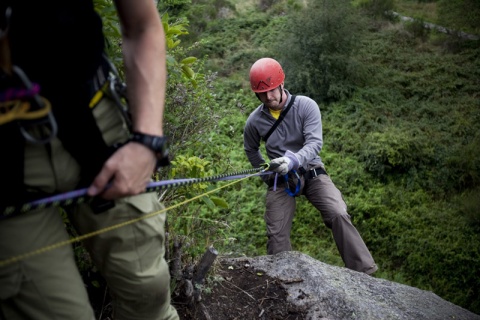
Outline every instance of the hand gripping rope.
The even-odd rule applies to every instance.
[[[204,178],[169,180],[151,183],[147,188],[147,192],[174,187],[179,187],[201,182],[227,180],[237,179],[237,180],[184,201],[158,211],[142,215],[137,218],[104,228],[44,247],[22,254],[5,259],[0,261],[0,267],[4,266],[53,250],[57,248],[87,239],[100,234],[126,226],[157,215],[185,204],[201,198],[206,195],[210,194],[239,182],[250,177],[264,175],[272,174],[272,172],[267,172],[262,168],[220,175]],[[41,208],[49,206],[56,206],[86,202],[92,199],[86,196],[86,189],[82,189],[35,201],[24,205],[14,212],[19,213],[23,213],[36,208]],[[1,218],[6,218],[12,215],[13,213],[6,215],[3,210]],[[251,172],[257,173],[247,174]]]
[[[154,216],[201,198],[206,195],[210,194],[239,182],[250,177],[256,176],[269,175],[274,172],[266,171],[272,167],[268,164],[264,164],[261,168],[252,169],[231,173],[201,178],[166,180],[150,183],[144,192],[149,192],[158,191],[164,189],[187,186],[192,184],[213,181],[237,180],[184,201],[158,211],[143,215],[137,218],[117,224],[75,237],[19,255],[8,258],[4,260],[0,260],[0,267],[5,266],[54,249],[90,238],[97,235],[129,225]],[[28,212],[35,209],[39,209],[54,206],[64,206],[89,202],[94,199],[87,195],[87,189],[85,188],[33,201],[17,207],[8,207],[0,210],[0,220],[5,219],[14,215]],[[286,192],[292,195],[287,185]],[[298,184],[295,193],[298,192],[299,186]]]
[[[295,176],[297,180],[297,183],[294,191],[291,190],[288,183],[289,179],[288,173],[284,175],[283,176],[286,185],[285,190],[288,195],[294,197],[298,194],[301,188],[301,180],[299,175],[296,170],[291,170],[291,171]],[[265,167],[264,171],[271,169],[274,169],[281,165],[277,164],[279,163],[266,163],[262,165]],[[274,189],[275,190],[276,190],[277,176],[275,176]]]
[[[0,215],[0,220],[8,217],[37,209],[41,209],[55,206],[56,207],[66,206],[84,203],[88,203],[94,199],[87,195],[87,188],[84,188],[40,199],[17,206],[12,206],[1,208]],[[232,173],[223,174],[209,177],[200,178],[165,180],[149,183],[144,193],[179,187],[187,186],[198,183],[230,180],[253,176],[271,174],[271,172],[266,172],[266,169],[262,168],[255,168]]]

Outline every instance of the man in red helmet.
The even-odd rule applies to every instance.
[[[341,193],[335,186],[327,173],[319,155],[323,145],[321,116],[319,108],[315,101],[305,96],[294,96],[284,89],[285,76],[282,67],[275,59],[263,58],[255,62],[250,69],[250,79],[251,87],[262,104],[253,111],[247,120],[244,132],[244,149],[251,164],[255,167],[260,167],[265,161],[259,149],[261,140],[265,140],[265,145],[271,168],[276,174],[268,176],[263,180],[269,185],[266,197],[266,209],[264,217],[267,228],[267,253],[272,254],[291,250],[290,234],[296,205],[296,195],[304,195],[321,214],[325,225],[331,229],[338,249],[347,268],[369,274],[378,270],[373,258],[357,230],[352,223]],[[289,188],[292,182],[299,188],[294,194]],[[292,173],[296,172],[301,184],[295,182]],[[281,176],[289,174],[288,182]]]

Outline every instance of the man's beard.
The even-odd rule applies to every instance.
[[[266,106],[271,109],[278,110],[280,104],[278,100],[270,100],[265,103]]]

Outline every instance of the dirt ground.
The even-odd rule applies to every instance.
[[[252,319],[265,320],[306,320],[305,312],[287,301],[287,293],[280,280],[269,277],[263,271],[254,269],[245,262],[244,264],[233,266],[221,261],[216,261],[212,267],[200,293],[199,301],[192,296],[185,296],[179,288],[172,292],[173,305],[177,310],[181,320],[248,320]],[[105,280],[96,272],[89,272],[82,275],[86,281],[90,299],[98,320],[113,320],[111,301]]]
[[[243,320],[250,319],[271,320],[275,319],[290,320],[299,320],[306,319],[305,314],[293,305],[287,302],[287,293],[279,280],[266,276],[264,272],[254,269],[247,264],[240,266],[234,266],[221,262],[215,265],[213,277],[208,278],[201,293],[201,298],[199,302],[193,302],[191,298],[187,298],[181,295],[174,297],[173,303],[179,314],[181,320]]]

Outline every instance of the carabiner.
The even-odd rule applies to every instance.
[[[290,190],[288,182],[289,179],[288,174],[284,175],[285,184],[286,184],[285,190],[288,195],[293,197],[297,195],[299,192],[301,188],[301,181],[300,177],[296,171],[297,170],[291,170],[292,173],[297,177],[297,181],[298,181],[295,188],[295,191],[293,192]]]
[[[274,169],[280,166],[280,164],[276,163],[264,163],[260,165],[265,168],[261,171],[263,172],[267,171],[271,169]]]
[[[22,134],[27,141],[34,144],[45,144],[51,141],[52,138],[56,136],[58,131],[58,127],[55,119],[52,112],[50,104],[45,102],[45,99],[38,94],[34,94],[31,98],[33,103],[37,106],[37,110],[31,110],[36,111],[40,110],[45,109],[44,112],[38,112],[39,117],[36,119],[32,119],[20,121],[18,123]],[[27,76],[22,69],[14,65],[13,64],[12,69],[13,73],[20,79],[27,90],[32,90],[35,88]],[[49,134],[45,138],[41,138],[35,137],[27,131],[27,127],[40,126],[50,126]]]
[[[127,88],[126,84],[122,80],[120,76],[118,71],[115,66],[105,53],[104,53],[102,57],[108,65],[109,69],[108,81],[109,83],[109,89],[111,96],[121,112],[124,117],[128,127],[132,128],[131,118],[128,107],[127,93]]]

